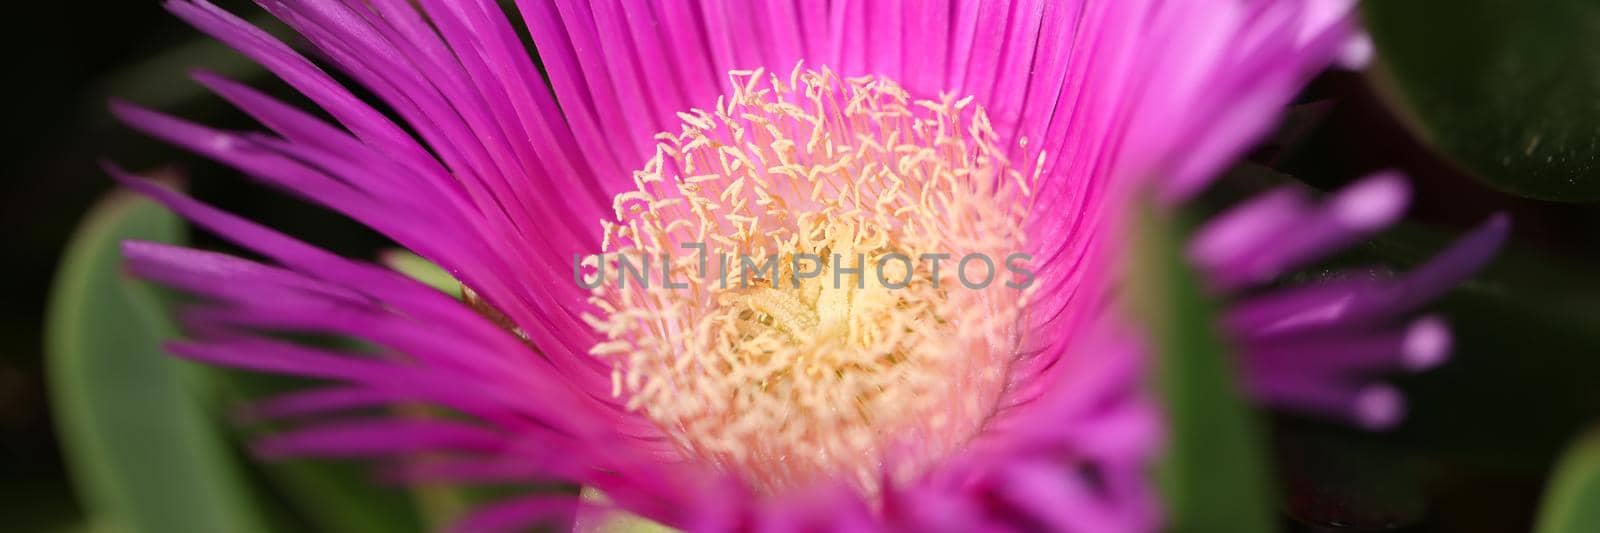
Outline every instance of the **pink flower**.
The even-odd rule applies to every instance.
[[[296,29],[332,65],[382,102],[381,112],[280,41],[203,1],[168,1],[169,10],[267,67],[333,119],[336,125],[210,73],[195,79],[261,122],[271,133],[222,132],[124,104],[114,110],[126,123],[349,216],[449,270],[468,290],[473,307],[375,265],[345,259],[112,169],[113,175],[268,262],[148,243],[124,245],[134,273],[205,297],[183,316],[194,339],[172,344],[174,354],[215,364],[309,378],[325,384],[263,402],[255,412],[304,424],[259,444],[263,454],[390,457],[402,479],[466,482],[569,482],[601,491],[616,508],[680,529],[1153,530],[1160,521],[1145,471],[1160,442],[1160,418],[1142,386],[1143,345],[1136,329],[1117,318],[1119,224],[1134,190],[1154,187],[1169,201],[1186,199],[1257,140],[1305,79],[1334,61],[1359,62],[1365,43],[1349,26],[1348,0],[1094,0],[990,2],[516,2],[520,23],[489,0],[262,0],[261,5]],[[1436,320],[1390,324],[1478,266],[1504,228],[1501,223],[1408,278],[1342,280],[1242,299],[1225,324],[1245,346],[1252,390],[1271,402],[1367,423],[1388,422],[1391,397],[1366,386],[1365,372],[1434,365],[1449,339]],[[1288,192],[1262,198],[1212,222],[1194,242],[1194,261],[1226,292],[1261,284],[1391,221],[1405,193],[1397,179],[1379,177],[1319,206]],[[572,515],[576,498],[543,492],[479,509],[460,529],[501,530]],[[857,269],[934,254],[989,257],[998,282],[971,290],[917,260],[891,272],[903,287]],[[665,259],[695,243],[708,255],[783,260],[755,286],[727,286],[705,277],[693,254]],[[652,254],[654,286],[573,283],[574,258],[603,254],[585,265],[602,276],[626,258]],[[274,332],[347,335],[384,349],[379,355],[292,344]],[[465,415],[423,420],[372,408],[422,402]],[[405,462],[420,451],[450,456],[448,462]],[[520,30],[531,35],[541,67],[524,51]]]

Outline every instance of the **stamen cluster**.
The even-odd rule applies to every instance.
[[[599,311],[584,318],[606,337],[591,353],[612,360],[614,392],[661,426],[687,455],[744,476],[750,484],[770,490],[830,477],[874,487],[885,474],[905,477],[955,450],[979,429],[999,394],[1020,337],[1029,290],[1004,265],[1023,250],[1033,177],[1009,162],[983,110],[966,99],[915,100],[893,81],[869,77],[847,79],[797,66],[787,79],[759,71],[731,73],[735,90],[712,109],[680,113],[682,131],[658,134],[656,153],[634,176],[636,189],[615,197],[616,222],[605,222],[606,254],[589,261],[603,276],[606,261],[658,265],[653,284],[599,278],[591,300]],[[1002,282],[976,288],[955,282],[954,269],[964,266],[979,280],[997,265]],[[992,259],[991,265],[943,260],[977,254]]]

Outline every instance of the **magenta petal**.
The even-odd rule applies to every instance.
[[[256,444],[258,452],[268,456],[306,455],[325,456],[366,456],[407,454],[430,451],[490,452],[504,446],[505,438],[488,429],[459,423],[428,420],[407,421],[384,418],[367,420],[346,420],[300,429],[269,437]]]
[[[475,510],[468,516],[452,527],[451,531],[462,533],[485,533],[523,531],[533,526],[550,526],[554,523],[570,523],[577,506],[571,497],[541,495],[517,498],[488,505]]]

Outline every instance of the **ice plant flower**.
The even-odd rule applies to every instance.
[[[512,16],[491,0],[261,0],[315,48],[321,64],[206,1],[171,0],[168,10],[260,63],[316,105],[333,123],[207,72],[195,79],[262,123],[271,133],[222,132],[121,103],[113,107],[124,122],[363,222],[459,278],[468,304],[381,267],[345,259],[114,169],[111,174],[266,262],[149,243],[124,245],[132,272],[204,297],[184,318],[192,339],[171,345],[175,354],[216,364],[310,378],[324,384],[260,403],[254,413],[303,423],[260,444],[264,454],[391,457],[402,479],[466,482],[567,482],[600,491],[614,507],[682,530],[758,529],[1151,531],[1160,523],[1144,471],[1160,442],[1159,415],[1142,392],[1142,339],[1118,314],[1120,222],[1135,191],[1156,190],[1169,201],[1185,200],[1265,132],[1300,84],[1330,63],[1360,61],[1365,41],[1349,26],[1349,0],[1123,0],[895,2],[598,2],[519,0]],[[1402,185],[1381,177],[1319,206],[1291,191],[1265,197],[1211,223],[1194,242],[1193,257],[1221,291],[1244,295],[1226,324],[1245,348],[1252,390],[1273,403],[1360,421],[1384,418],[1366,375],[1438,360],[1448,339],[1434,320],[1392,325],[1480,262],[1501,228],[1495,225],[1408,278],[1336,280],[1276,294],[1251,289],[1387,223],[1405,199]],[[483,507],[461,522],[461,530],[503,530],[570,516],[579,504],[571,495],[538,493]],[[382,350],[377,354],[295,344],[280,332],[350,335]],[[713,257],[758,265],[757,274],[733,281],[705,276]],[[452,416],[420,419],[388,408],[418,402],[448,409]],[[383,104],[375,108],[321,68],[333,66]],[[525,28],[543,68],[536,67],[519,34]]]

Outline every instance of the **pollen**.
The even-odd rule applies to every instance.
[[[613,393],[657,424],[685,456],[737,476],[768,492],[826,479],[844,480],[870,489],[885,480],[913,475],[966,446],[995,408],[1024,331],[1025,313],[1033,288],[1018,278],[1034,181],[1041,157],[1014,166],[982,108],[965,99],[916,100],[892,80],[872,77],[850,78],[797,66],[787,77],[758,70],[730,73],[734,90],[711,109],[680,112],[681,131],[656,135],[655,154],[633,175],[634,189],[615,197],[616,220],[604,221],[606,253],[588,258],[594,311],[583,317],[604,339],[590,351],[613,367]]]

